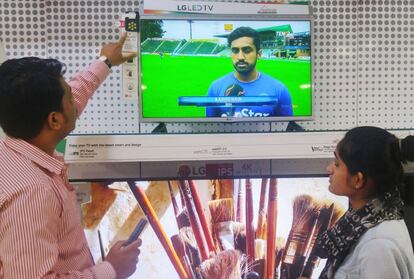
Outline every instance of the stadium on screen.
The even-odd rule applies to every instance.
[[[216,121],[224,121],[218,117],[213,119],[206,117],[206,106],[216,105],[210,100],[202,100],[207,94],[208,88],[213,81],[234,70],[231,59],[231,52],[227,42],[227,38],[231,31],[241,26],[248,26],[254,29],[260,34],[262,54],[256,65],[258,70],[280,81],[287,87],[292,99],[293,117],[271,117],[267,119],[253,119],[257,121],[293,120],[311,119],[312,115],[311,41],[310,26],[310,20],[283,21],[279,20],[218,20],[141,19],[140,34],[140,70],[141,74],[140,111],[140,118],[143,122]],[[220,102],[220,106],[237,106],[237,102]]]

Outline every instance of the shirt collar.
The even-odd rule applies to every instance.
[[[43,151],[37,147],[21,139],[12,138],[7,136],[4,141],[5,145],[17,152],[26,157],[35,163],[53,173],[60,175],[64,172],[65,168],[66,168],[62,158],[61,158],[55,153],[53,157]]]

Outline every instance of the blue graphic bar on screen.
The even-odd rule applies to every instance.
[[[251,106],[258,106],[275,105],[278,101],[278,97],[268,96],[257,96],[231,97],[227,96],[219,97],[194,97],[188,96],[190,97],[178,97],[178,104],[181,106],[192,106],[215,107],[221,107],[223,106],[228,107]]]

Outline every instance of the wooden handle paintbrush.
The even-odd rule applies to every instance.
[[[175,196],[173,191],[172,186],[170,181],[166,181],[168,182],[168,186],[170,195],[171,201],[173,207],[174,213],[176,220],[178,228],[179,230],[180,228],[180,222],[179,217],[180,211],[178,207],[177,200],[176,202]]]
[[[266,262],[265,266],[266,266],[266,278],[274,278],[275,266],[275,256],[278,251],[275,251],[276,245],[276,239],[277,217],[277,198],[278,194],[277,189],[277,179],[273,178],[274,179],[270,179],[269,186],[268,206],[267,219],[267,245]]]
[[[266,228],[265,224],[266,216],[266,208],[265,210],[266,196],[268,179],[264,178],[263,177],[261,184],[261,188],[259,204],[258,221],[257,225],[256,238],[261,239],[266,239]]]
[[[188,279],[189,277],[186,271],[181,263],[175,250],[174,249],[170,240],[167,236],[156,214],[145,193],[142,189],[136,186],[134,181],[128,181],[128,184],[133,194],[145,215],[146,215],[150,224],[166,252],[180,278],[181,279]]]
[[[215,252],[215,248],[212,236],[209,228],[208,225],[206,217],[202,207],[201,200],[193,180],[188,180],[189,185],[194,202],[195,207],[198,214],[207,244],[210,252],[216,253]]]
[[[236,217],[236,221],[242,223],[243,219],[243,197],[242,190],[241,179],[239,179],[238,187],[237,198],[237,202]]]
[[[169,181],[167,181],[170,195],[173,208],[175,216],[177,217],[180,211],[178,207],[177,201],[176,201],[173,189],[172,188],[171,182]]]
[[[250,263],[254,262],[255,258],[255,249],[254,245],[255,239],[255,234],[253,224],[253,199],[251,181],[250,179],[246,179],[245,191],[246,199],[246,253],[248,257],[248,260]]]
[[[334,205],[333,202],[328,208],[324,207],[320,209],[316,227],[314,235],[312,237],[312,241],[311,241],[307,257],[307,261],[301,274],[301,276],[310,278],[317,263],[319,258],[316,254],[316,247],[314,246],[319,233],[322,233],[327,230],[332,217]]]
[[[202,231],[202,227],[195,208],[189,185],[186,184],[184,180],[179,180],[179,186],[182,190],[184,201],[188,214],[190,221],[191,226],[202,258],[203,261],[209,258],[208,251],[208,246],[206,240]]]
[[[210,212],[211,217],[212,229],[216,245],[216,247],[222,250],[233,249],[235,245],[235,241],[232,226],[233,221],[234,217],[234,203],[232,198],[228,198],[224,199],[218,199],[209,201],[208,204]]]
[[[105,261],[105,253],[102,240],[100,231],[98,228],[98,235],[99,245],[101,256],[101,260],[104,261]]]
[[[182,264],[185,268],[188,274],[191,275],[191,278],[196,279],[195,273],[192,268],[190,261],[185,251],[185,245],[183,241],[180,237],[179,235],[174,235],[170,237],[172,244],[178,255],[180,259]]]

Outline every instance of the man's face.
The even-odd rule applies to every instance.
[[[253,38],[247,37],[241,37],[231,42],[232,59],[233,65],[237,72],[243,75],[247,75],[255,69],[257,59],[261,57],[261,50],[257,51],[257,50],[254,44]]]

